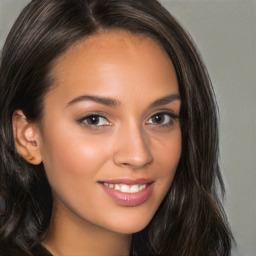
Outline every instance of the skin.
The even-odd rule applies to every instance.
[[[129,251],[131,234],[144,228],[152,218],[171,185],[181,155],[181,132],[178,118],[180,106],[178,83],[172,62],[161,46],[151,39],[143,36],[135,35],[122,31],[114,31],[97,34],[86,39],[70,49],[55,61],[52,73],[54,79],[53,88],[45,97],[43,118],[39,124],[29,124],[21,111],[16,111],[14,118],[14,130],[16,146],[21,154],[31,163],[36,164],[43,161],[48,179],[53,191],[54,206],[51,223],[44,244],[55,256],[116,255],[129,255]],[[99,182],[117,178],[146,178],[153,181],[152,192],[145,202],[135,206],[125,206],[118,203],[103,190]],[[111,99],[112,105],[107,105],[81,96],[85,95]],[[93,120],[87,117],[93,114],[101,118]],[[171,95],[168,101],[158,101]],[[156,118],[157,113],[165,113]]]

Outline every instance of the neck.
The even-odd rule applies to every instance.
[[[52,217],[46,237],[42,245],[55,256],[68,256],[72,255],[79,256],[97,256],[101,255],[116,256],[129,256],[131,237],[131,235],[116,233],[90,223],[82,219],[76,215],[72,215],[66,210],[59,210],[59,207],[54,207],[53,210]]]

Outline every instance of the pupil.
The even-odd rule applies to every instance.
[[[89,116],[88,123],[94,125],[98,124],[99,120],[100,119],[96,116],[91,116],[90,118]]]
[[[164,119],[163,115],[159,114],[154,117],[154,121],[157,123],[161,123],[165,120],[162,119]]]

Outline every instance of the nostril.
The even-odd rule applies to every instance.
[[[119,166],[128,167],[134,169],[140,169],[145,167],[146,166],[150,165],[153,161],[154,160],[150,157],[151,158],[147,158],[139,159],[131,158],[126,161],[122,162],[123,161],[115,161]]]

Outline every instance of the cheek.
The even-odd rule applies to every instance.
[[[53,192],[55,203],[60,202],[73,212],[76,212],[78,216],[94,216],[93,209],[97,209],[97,204],[95,207],[94,197],[97,197],[97,175],[101,172],[102,168],[107,160],[109,155],[108,148],[102,146],[102,140],[99,140],[82,135],[75,137],[73,132],[65,132],[65,136],[59,132],[52,131],[51,133],[44,137],[43,161],[47,177]],[[88,209],[88,205],[92,206]]]
[[[162,166],[161,173],[164,176],[173,176],[175,172],[180,159],[182,147],[181,136],[181,132],[178,128],[175,132],[171,133],[169,137],[162,140],[161,139],[161,143],[158,142],[158,144],[155,148],[155,158],[158,163],[158,165]]]
[[[181,138],[181,132],[178,128],[176,131],[171,134],[165,140],[161,140],[161,143],[158,141],[154,147],[155,151],[155,155],[154,159],[156,160],[155,164],[157,171],[156,176],[157,174],[156,190],[159,192],[158,197],[163,199],[169,189],[171,185],[176,172],[177,167],[180,159],[182,147]]]
[[[79,136],[74,136],[74,133],[65,132],[65,134],[58,131],[54,131],[52,130],[50,134],[45,135],[43,139],[44,144],[42,149],[43,161],[48,179],[53,188],[65,190],[69,186],[74,186],[77,182],[81,182],[85,183],[87,180],[91,180],[106,160],[108,154],[108,149],[103,147],[99,140],[93,140],[90,138]]]

